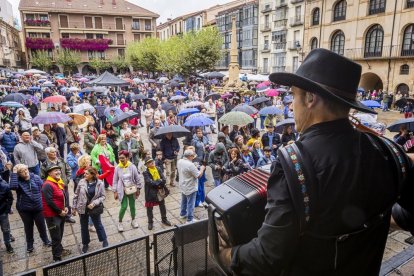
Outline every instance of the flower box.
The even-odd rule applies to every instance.
[[[48,20],[43,20],[31,19],[27,19],[24,21],[27,26],[50,26],[50,21]]]
[[[102,52],[108,49],[110,44],[112,44],[112,40],[110,39],[87,39],[67,38],[63,38],[61,39],[60,40],[60,44],[62,48],[75,50],[84,51],[95,51]]]
[[[52,49],[54,48],[54,44],[52,40],[49,38],[33,38],[27,37],[26,40],[26,46],[28,49],[39,50],[47,50]]]

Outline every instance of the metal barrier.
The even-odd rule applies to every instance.
[[[181,225],[169,230],[158,232],[154,234],[154,268],[156,276],[163,275],[178,275],[182,276],[187,275],[220,275],[209,256],[208,249],[208,219],[194,223]]]
[[[116,245],[73,258],[54,264],[49,265],[43,268],[43,276],[62,276],[101,275],[150,275],[150,257],[149,236],[145,236],[140,238],[121,243]]]
[[[36,276],[36,270],[34,269],[32,270],[26,271],[17,275],[18,276]]]

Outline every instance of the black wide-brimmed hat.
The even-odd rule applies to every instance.
[[[356,100],[357,91],[362,69],[360,65],[344,57],[326,49],[318,48],[310,52],[296,72],[297,73],[287,73],[283,72],[273,73],[269,76],[269,80],[280,85],[295,86],[310,92],[315,93],[335,101],[338,101],[350,107],[363,112],[377,114],[374,110],[364,105]]]

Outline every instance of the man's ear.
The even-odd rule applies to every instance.
[[[306,104],[312,104],[314,102],[315,98],[314,96],[316,96],[312,93],[308,92],[306,92],[305,99]]]

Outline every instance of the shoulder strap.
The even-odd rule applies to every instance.
[[[315,202],[312,201],[314,192],[311,190],[315,188],[309,183],[316,183],[315,173],[313,171],[313,165],[308,157],[303,155],[307,153],[304,151],[301,143],[298,141],[278,150],[278,155],[288,183],[288,187],[296,213],[299,221],[300,235],[304,235],[307,226],[311,219],[311,215],[312,211],[315,207]]]

